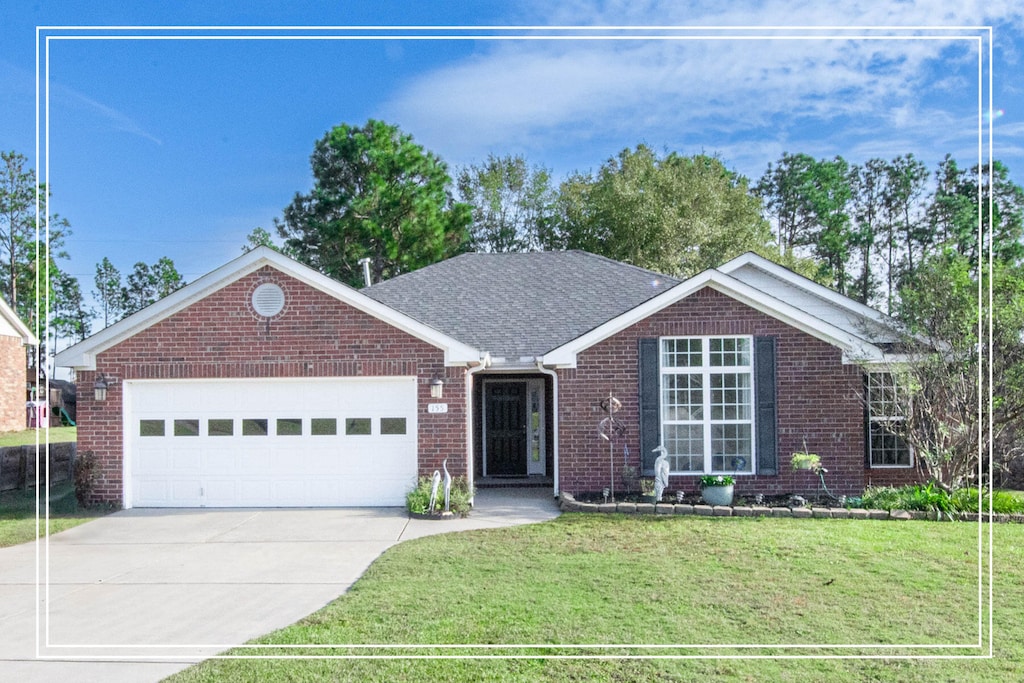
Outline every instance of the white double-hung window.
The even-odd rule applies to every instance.
[[[703,336],[699,337],[669,337],[661,339],[661,413],[662,443],[668,452],[669,463],[673,473],[752,473],[754,469],[754,427],[752,337],[746,336],[723,337]]]
[[[867,378],[867,388],[869,416],[869,434],[868,443],[871,467],[902,467],[907,468],[913,466],[913,453],[900,434],[904,426],[904,400],[895,376],[888,372],[869,372]]]

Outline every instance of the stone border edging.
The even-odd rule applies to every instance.
[[[900,510],[896,509],[889,511],[876,509],[817,507],[796,508],[757,506],[714,506],[701,504],[645,503],[622,502],[618,503],[584,503],[576,501],[572,494],[561,492],[559,496],[559,508],[564,512],[584,512],[675,515],[758,517],[875,519],[880,520],[937,520],[934,512]],[[995,514],[963,512],[958,515],[957,521],[980,521],[1003,523],[1009,522],[1024,523],[1024,514]]]

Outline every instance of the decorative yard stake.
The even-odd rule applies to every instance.
[[[444,506],[445,512],[450,512],[450,494],[452,479],[446,467],[447,458],[445,458],[442,464],[442,468],[444,471]]]
[[[614,489],[614,442],[613,437],[625,435],[625,427],[613,415],[621,409],[621,402],[609,391],[608,397],[600,402],[602,410],[609,415],[600,421],[598,430],[600,437],[608,441],[609,445],[610,484],[609,488],[611,500],[615,502]]]
[[[437,500],[437,494],[441,481],[441,471],[435,470],[432,476],[431,492],[427,511],[429,514],[433,514]]]

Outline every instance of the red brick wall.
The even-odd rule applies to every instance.
[[[106,401],[98,404],[93,397],[94,372],[80,372],[77,378],[80,390],[78,400],[78,452],[94,451],[100,463],[100,482],[96,490],[97,500],[121,503],[123,447],[121,382],[134,379],[350,377],[359,376],[416,375],[419,379],[418,445],[420,474],[428,475],[449,457],[448,470],[455,476],[467,474],[466,420],[464,368],[444,368],[442,351],[418,339],[274,269],[266,267],[231,284],[97,356],[97,370],[112,381]],[[251,311],[251,292],[262,282],[275,282],[285,291],[286,309],[268,322]],[[444,401],[450,406],[446,414],[427,414],[424,406],[430,398],[429,383],[437,372],[444,378]]]
[[[579,354],[576,369],[559,370],[559,489],[572,493],[598,491],[609,485],[611,462],[616,470],[616,489],[622,485],[617,477],[624,461],[623,446],[628,447],[630,464],[639,468],[638,340],[645,337],[713,335],[776,336],[777,424],[778,476],[743,475],[737,478],[736,493],[780,493],[817,491],[818,479],[813,473],[792,471],[789,462],[792,452],[805,448],[821,456],[822,465],[829,470],[825,480],[833,494],[860,494],[870,477],[874,483],[904,483],[916,479],[914,470],[866,470],[861,370],[855,365],[842,365],[840,350],[707,287]],[[623,404],[617,416],[627,427],[626,436],[617,443],[610,459],[608,442],[600,439],[596,428],[603,415],[598,404],[611,391]],[[698,478],[693,476],[672,476],[669,490],[698,491]]]
[[[19,337],[0,335],[0,432],[20,430],[26,428],[26,376],[26,354],[22,339]]]

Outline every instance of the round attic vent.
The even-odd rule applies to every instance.
[[[252,305],[254,310],[258,315],[268,318],[275,316],[283,310],[285,299],[283,290],[279,285],[272,283],[265,283],[260,285],[253,291],[252,298]]]

